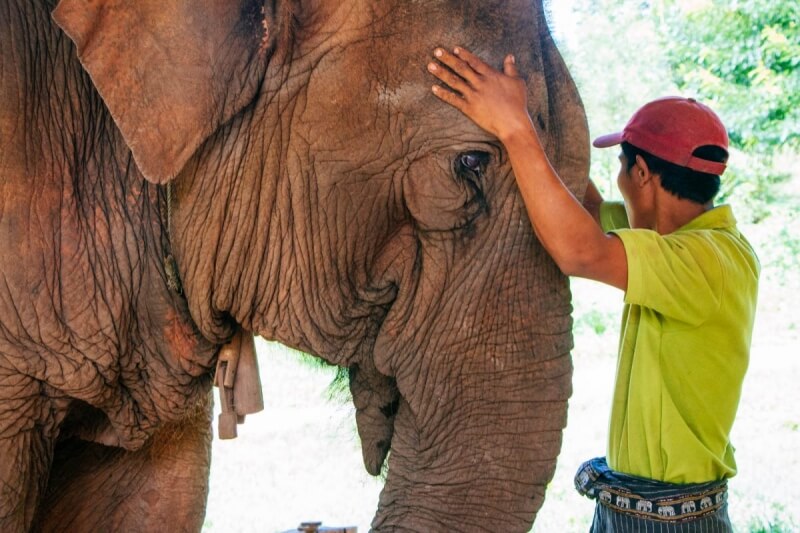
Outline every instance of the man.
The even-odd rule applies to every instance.
[[[445,85],[432,87],[437,97],[458,109],[504,144],[536,235],[565,274],[597,280],[625,290],[625,304],[607,455],[583,464],[575,479],[579,492],[597,500],[592,531],[732,531],[727,513],[726,480],[737,472],[729,438],[748,361],[755,310],[759,267],[755,253],[737,228],[730,206],[712,206],[727,160],[728,138],[724,126],[710,108],[692,99],[673,97],[656,100],[637,110],[622,132],[595,139],[595,147],[621,146],[618,182],[628,217],[616,217],[591,183],[583,205],[567,190],[548,161],[527,111],[527,88],[518,75],[513,56],[506,56],[502,72],[495,70],[461,47],[451,53],[437,48],[427,69]],[[629,220],[630,230],[617,227],[607,234],[596,221]],[[583,206],[597,212],[595,218]]]

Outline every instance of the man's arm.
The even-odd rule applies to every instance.
[[[429,64],[429,71],[451,89],[434,86],[433,91],[436,96],[461,111],[478,125],[498,138],[506,149],[529,216],[538,238],[565,274],[593,279],[625,290],[627,285],[627,260],[622,242],[615,236],[605,234],[592,217],[564,185],[549,162],[527,111],[527,88],[519,76],[512,56],[505,57],[504,74],[488,66],[475,56],[462,48],[456,48],[454,55],[438,48],[434,53],[435,57],[450,68],[456,75],[436,63]]]
[[[520,131],[501,139],[507,150],[525,204],[538,238],[565,274],[593,279],[625,290],[627,286],[627,260],[622,241],[615,236],[604,233],[598,224],[564,185],[547,159],[532,124],[528,131]]]
[[[600,209],[603,202],[603,198],[593,181],[589,179],[585,193],[584,192],[583,206],[592,217],[598,225],[602,225],[600,221]]]

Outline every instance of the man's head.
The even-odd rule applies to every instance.
[[[630,173],[637,162],[637,156],[641,158],[646,164],[651,173],[659,176],[662,188],[679,198],[689,200],[699,204],[705,204],[713,200],[720,188],[720,179],[719,175],[701,172],[663,160],[627,142],[622,142],[621,146],[626,172]],[[727,152],[718,146],[706,145],[698,148],[692,153],[695,157],[712,162],[726,163],[728,156]]]
[[[728,156],[728,137],[724,126],[716,114],[708,107],[691,98],[667,97],[647,103],[635,113],[622,131],[597,138],[593,144],[600,148],[621,145],[627,172],[631,171],[636,164],[644,164],[652,174],[660,176],[661,187],[679,198],[702,204],[710,202],[718,192],[720,184],[720,175],[724,173]]]

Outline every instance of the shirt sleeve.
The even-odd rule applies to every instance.
[[[625,229],[630,227],[624,203],[615,201],[603,201],[600,205],[599,215],[600,219],[600,224],[604,232],[608,232],[619,229]]]
[[[654,231],[638,229],[613,232],[622,240],[626,253],[628,265],[628,282],[624,302],[649,308],[661,314],[692,326],[700,325],[719,308],[724,281],[721,266],[715,250],[702,236],[682,234],[661,235]]]

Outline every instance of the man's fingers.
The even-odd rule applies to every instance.
[[[428,70],[437,78],[453,89],[463,94],[471,88],[463,79],[449,71],[448,69],[434,63],[429,63]]]
[[[508,76],[512,77],[517,78],[519,77],[519,73],[516,64],[515,57],[510,54],[505,57],[504,62],[504,73]]]
[[[482,75],[487,75],[491,73],[493,69],[479,58],[468,50],[462,47],[454,47],[454,54],[465,62],[476,72]]]
[[[433,86],[432,90],[435,96],[459,110],[463,112],[466,106],[466,101],[453,92],[439,86]]]
[[[470,84],[474,86],[479,78],[479,73],[474,70],[467,62],[445,50],[438,47],[434,52],[434,55],[438,60],[464,79]]]

